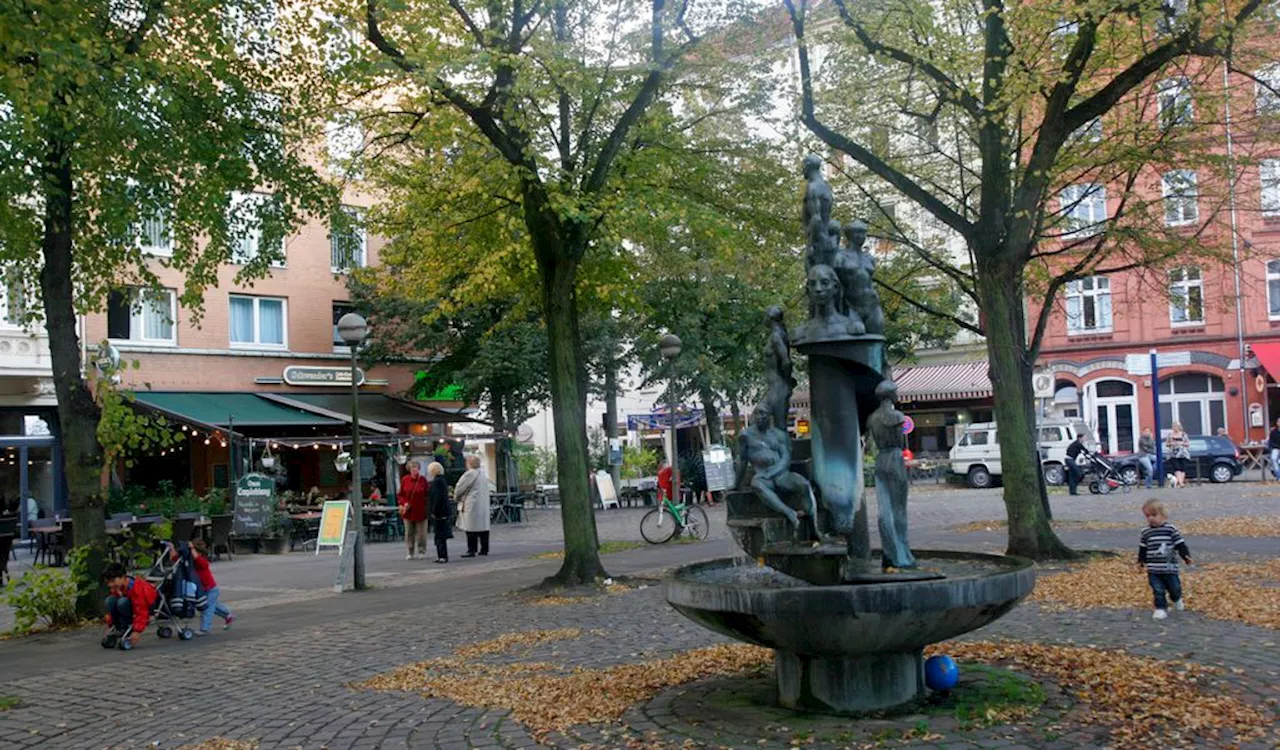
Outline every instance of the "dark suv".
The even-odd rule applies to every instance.
[[[1207,479],[1215,483],[1226,483],[1243,472],[1243,466],[1239,459],[1239,451],[1233,442],[1227,437],[1204,435],[1193,435],[1189,437],[1190,447],[1190,457],[1187,473],[1187,479]],[[1136,465],[1127,463],[1120,468],[1121,473],[1128,482],[1136,484],[1140,482],[1140,470]],[[1164,455],[1166,473],[1170,473],[1169,456],[1167,450]]]

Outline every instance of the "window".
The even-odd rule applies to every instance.
[[[348,350],[349,346],[341,337],[338,332],[338,323],[342,316],[348,313],[355,312],[355,306],[348,302],[334,302],[332,306],[332,332],[333,344],[335,348],[340,348],[344,351]]]
[[[269,221],[274,204],[272,196],[261,193],[246,193],[234,192],[231,197],[228,213],[228,231],[232,247],[231,261],[241,265],[251,262],[261,254],[270,250],[272,267],[286,267],[286,253],[283,240],[267,243],[272,227]]]
[[[1188,0],[1162,0],[1161,5],[1162,14],[1157,23],[1157,27],[1161,32],[1170,33],[1174,31],[1178,18],[1186,14],[1188,7]]]
[[[363,128],[354,114],[347,113],[330,119],[325,127],[330,172],[338,176],[359,177],[359,168],[354,162],[361,153],[364,143],[364,133]]]
[[[1108,278],[1103,276],[1095,276],[1068,282],[1066,300],[1068,334],[1108,333],[1112,328],[1112,306]]]
[[[1198,196],[1197,173],[1192,170],[1173,170],[1162,175],[1162,192],[1164,199],[1165,222],[1167,226],[1181,226],[1198,222]]]
[[[1096,234],[1106,220],[1106,203],[1105,188],[1097,184],[1079,184],[1067,186],[1060,195],[1061,211],[1065,219],[1068,230],[1064,236],[1068,238]]]
[[[1272,260],[1267,262],[1266,267],[1267,291],[1269,314],[1270,320],[1280,320],[1280,260]]]
[[[1202,273],[1198,267],[1184,267],[1171,270],[1169,274],[1170,316],[1171,324],[1175,326],[1200,325],[1204,323],[1204,305]]]
[[[1101,118],[1094,118],[1070,134],[1068,138],[1068,143],[1075,144],[1089,142],[1093,143],[1100,142],[1103,137],[1103,128]]]
[[[281,298],[258,297],[231,295],[229,320],[230,342],[232,346],[286,348],[286,301]]]
[[[1187,373],[1162,379],[1159,385],[1161,423],[1165,436],[1174,421],[1180,422],[1188,435],[1210,435],[1226,425],[1224,386],[1222,378],[1200,373]]]
[[[1280,159],[1264,159],[1259,162],[1260,196],[1260,209],[1263,217],[1273,219],[1280,218]]]
[[[1256,81],[1256,111],[1258,115],[1271,115],[1280,114],[1280,65],[1273,65],[1257,71],[1253,74]]]
[[[331,246],[331,270],[336,274],[348,273],[351,269],[364,267],[366,263],[366,239],[363,223],[363,212],[353,207],[343,206],[331,222],[330,232]]]
[[[108,338],[118,340],[152,344],[176,344],[176,298],[173,290],[130,289],[110,291],[108,299],[107,320]]]
[[[1057,427],[1042,427],[1039,431],[1039,443],[1051,443],[1062,442],[1064,439],[1062,435],[1061,428]]]
[[[1158,114],[1162,128],[1169,128],[1189,124],[1193,121],[1194,109],[1191,94],[1190,84],[1186,78],[1177,78],[1162,80],[1157,86],[1157,94]]]
[[[983,430],[967,432],[960,442],[960,446],[984,446],[988,444],[988,432]]]
[[[172,241],[167,212],[158,211],[142,219],[137,227],[138,244],[141,251],[146,255],[168,257],[172,255]]]
[[[24,285],[16,273],[0,277],[0,309],[0,318],[6,324],[20,326],[24,324],[27,311],[27,303]]]

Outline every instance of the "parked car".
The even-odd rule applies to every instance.
[[[998,430],[995,422],[969,424],[949,453],[950,471],[966,477],[970,486],[977,488],[991,487],[1002,474]],[[1062,484],[1065,480],[1066,449],[1078,434],[1083,435],[1086,445],[1093,444],[1092,434],[1084,423],[1065,420],[1044,420],[1037,425],[1038,446],[1041,454],[1045,479],[1048,484]]]
[[[1227,437],[1207,435],[1194,435],[1189,437],[1191,458],[1187,473],[1188,479],[1207,479],[1215,483],[1225,483],[1244,472],[1237,446]],[[1121,474],[1127,481],[1138,481],[1141,475],[1137,466],[1126,465],[1119,469]],[[1166,473],[1170,472],[1166,462]]]

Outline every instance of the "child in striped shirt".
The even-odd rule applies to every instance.
[[[1148,573],[1148,581],[1153,591],[1155,608],[1152,619],[1162,620],[1168,617],[1166,595],[1173,602],[1176,609],[1180,611],[1185,609],[1185,602],[1182,594],[1177,557],[1181,557],[1188,565],[1192,564],[1188,547],[1177,528],[1167,521],[1168,514],[1163,504],[1155,499],[1148,499],[1141,508],[1148,525],[1141,533],[1137,564]]]

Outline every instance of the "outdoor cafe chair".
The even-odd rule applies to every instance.
[[[194,536],[197,522],[200,516],[197,513],[194,517],[182,517],[182,515],[176,517],[172,523],[173,541],[178,542],[189,542]]]
[[[231,552],[233,521],[233,514],[215,514],[211,519],[210,535],[211,541],[211,549],[216,559],[220,559],[220,552],[225,550],[229,559],[233,559]]]
[[[13,549],[13,544],[15,537],[13,534],[0,534],[0,585],[2,585],[11,578],[7,567],[10,553]]]

